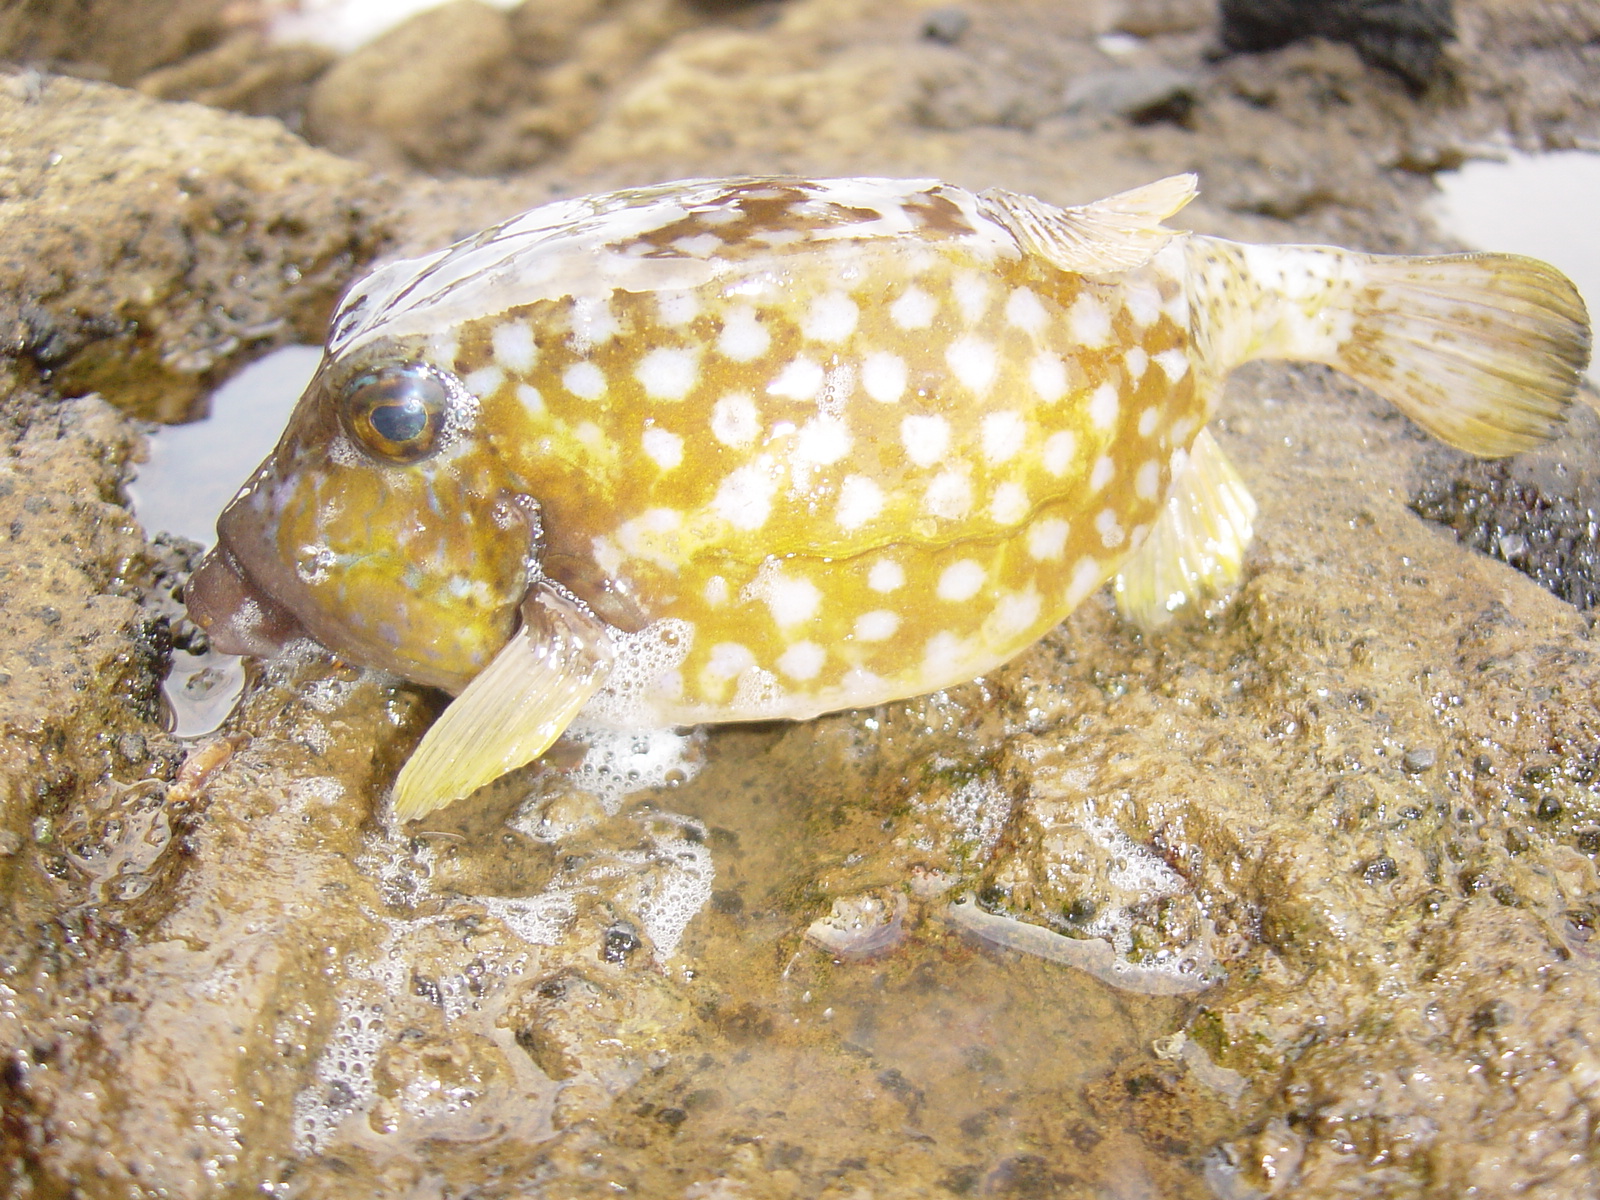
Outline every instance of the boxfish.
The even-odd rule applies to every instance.
[[[683,181],[548,203],[438,252],[385,265],[351,287],[333,317],[322,362],[275,449],[219,517],[218,543],[189,582],[188,608],[219,650],[260,656],[307,637],[345,659],[455,694],[396,779],[396,816],[419,817],[540,756],[575,719],[623,728],[795,719],[927,693],[989,673],[1041,637],[1110,580],[1123,615],[1147,629],[1238,581],[1257,506],[1208,428],[1229,371],[1259,357],[1324,363],[1367,385],[1444,443],[1484,457],[1523,452],[1560,432],[1590,351],[1589,319],[1573,285],[1548,264],[1510,255],[1381,256],[1322,246],[1251,245],[1184,232],[1165,223],[1195,195],[1196,178],[1183,174],[1079,207],[927,180],[754,178]]]

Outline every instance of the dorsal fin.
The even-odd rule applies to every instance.
[[[1082,206],[1059,208],[1028,196],[992,188],[978,194],[988,216],[1012,232],[1024,250],[1048,259],[1063,270],[1090,275],[1123,271],[1145,264],[1179,232],[1161,224],[1186,205],[1197,193],[1197,176],[1182,173]]]

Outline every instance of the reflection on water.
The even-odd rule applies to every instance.
[[[163,532],[209,547],[214,541],[218,514],[277,441],[290,411],[320,362],[321,347],[290,345],[248,365],[211,395],[209,419],[185,425],[158,428],[148,436],[148,457],[126,489],[131,510],[152,537]],[[214,731],[234,708],[247,682],[241,659],[210,650],[203,638],[181,642],[163,687],[170,730],[181,738],[199,737]],[[177,624],[185,619],[175,602],[168,616]]]
[[[1534,155],[1512,154],[1504,162],[1474,161],[1457,171],[1436,175],[1442,193],[1434,207],[1434,215],[1443,228],[1471,246],[1528,255],[1548,261],[1566,273],[1579,288],[1592,315],[1600,310],[1600,233],[1594,217],[1600,210],[1600,154],[1569,151]],[[1592,360],[1588,378],[1600,384],[1600,370]]]
[[[208,546],[214,542],[217,515],[276,442],[295,403],[314,372],[321,355],[321,347],[288,346],[267,355],[241,370],[211,395],[209,419],[185,425],[159,428],[148,437],[149,457],[127,489],[132,510],[148,533],[169,532]]]

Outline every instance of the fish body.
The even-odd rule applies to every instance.
[[[1572,289],[1553,269],[1511,258],[1387,259],[1318,247],[1254,247],[1178,233],[1160,223],[1193,195],[1193,177],[1177,177],[1076,210],[928,181],[753,179],[693,181],[551,204],[434,255],[389,265],[354,287],[335,316],[324,362],[277,448],[222,516],[218,551],[194,578],[190,606],[224,649],[263,652],[302,632],[355,661],[462,693],[401,776],[398,809],[421,812],[539,754],[577,713],[634,726],[800,717],[914,695],[979,676],[1028,646],[1114,575],[1125,611],[1147,625],[1238,571],[1255,506],[1204,428],[1231,367],[1263,355],[1325,361],[1373,384],[1446,440],[1486,454],[1522,449],[1553,433],[1587,357],[1587,321]]]

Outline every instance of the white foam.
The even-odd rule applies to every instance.
[[[664,619],[652,623],[636,633],[617,632],[612,635],[614,662],[605,684],[582,711],[589,724],[623,730],[647,729],[662,723],[654,719],[650,694],[665,677],[676,671],[688,653],[694,638],[694,625],[680,619]]]
[[[654,847],[653,861],[659,872],[646,878],[637,914],[654,948],[654,957],[658,963],[666,961],[676,949],[686,926],[711,898],[714,869],[709,851],[704,844],[706,832],[704,825],[694,819],[674,814],[655,813],[650,834]]]
[[[700,771],[699,749],[705,737],[698,729],[683,734],[669,729],[619,730],[581,721],[568,728],[567,735],[589,745],[583,760],[567,774],[574,785],[594,795],[609,816],[618,812],[625,797],[643,790],[689,781]]]
[[[383,1005],[376,1003],[367,1004],[340,997],[340,1018],[316,1065],[317,1081],[301,1091],[294,1099],[292,1124],[294,1145],[297,1153],[316,1152],[328,1143],[348,1116],[368,1110],[377,1095],[373,1071],[384,1042]]]

